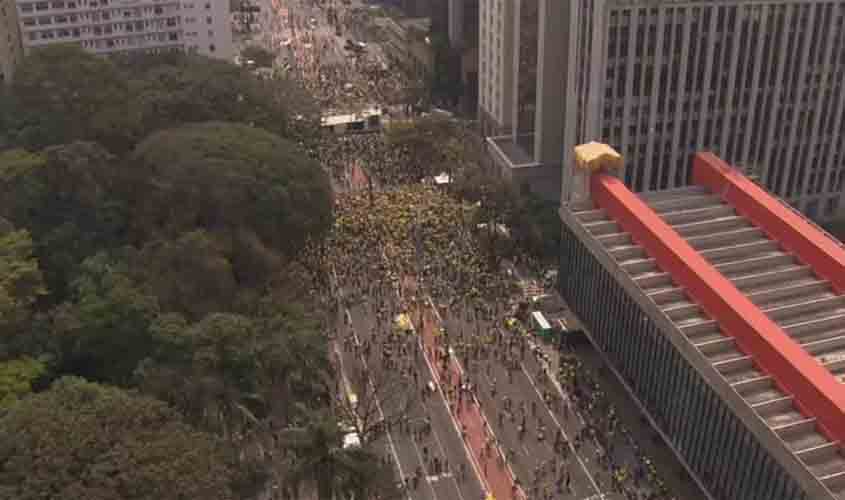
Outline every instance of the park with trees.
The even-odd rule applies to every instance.
[[[413,228],[426,240],[424,267],[434,269],[439,260],[460,262],[462,293],[472,294],[497,281],[499,253],[460,228],[501,221],[513,227],[514,243],[542,258],[552,256],[559,226],[540,201],[517,196],[511,186],[485,172],[478,135],[456,121],[431,116],[392,124],[386,133],[358,144],[320,139],[318,104],[298,82],[282,77],[267,81],[234,64],[181,54],[102,59],[60,44],[40,50],[24,59],[10,88],[1,92],[0,139],[0,498],[249,499],[273,489],[283,498],[299,498],[306,492],[323,500],[338,498],[394,498],[397,493],[390,468],[370,448],[343,448],[344,412],[338,410],[328,342],[334,316],[320,289],[326,276],[317,265],[334,252],[387,244],[396,264],[411,266],[417,251],[407,238]],[[330,156],[341,157],[364,144],[359,155],[369,173],[369,193],[334,194]],[[453,181],[445,193],[419,183],[443,172]],[[374,194],[374,183],[389,190]]]
[[[272,488],[286,498],[297,498],[308,488],[322,499],[353,495],[357,498],[386,498],[394,494],[391,474],[372,451],[342,448],[343,427],[330,407],[335,388],[327,345],[328,318],[303,275],[296,256],[311,242],[323,239],[333,225],[333,193],[329,178],[310,152],[319,122],[318,108],[296,82],[279,79],[268,82],[235,65],[176,53],[123,60],[97,58],[71,46],[50,46],[26,58],[0,106],[13,112],[0,115],[0,498],[202,499],[252,498]]]

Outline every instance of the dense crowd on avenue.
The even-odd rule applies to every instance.
[[[340,113],[360,110],[378,102],[388,106],[405,104],[414,101],[413,85],[402,71],[386,56],[377,49],[366,50],[351,38],[350,30],[346,27],[335,32],[317,32],[299,17],[295,17],[291,38],[284,41],[292,57],[288,68],[294,78],[299,81],[315,99],[322,109]],[[338,55],[336,33],[348,34],[342,52]]]
[[[323,137],[315,154],[333,178],[344,187],[335,198],[335,223],[324,243],[309,249],[304,260],[318,291],[342,307],[363,307],[374,320],[374,328],[359,332],[345,324],[336,331],[343,349],[363,358],[366,366],[393,370],[423,398],[432,397],[420,371],[420,357],[428,350],[451,410],[456,416],[473,404],[485,412],[498,433],[491,430],[480,465],[517,471],[512,498],[543,499],[571,498],[575,493],[573,482],[580,454],[596,455],[605,472],[596,476],[602,491],[614,492],[621,499],[672,499],[649,459],[645,457],[594,379],[573,355],[563,355],[558,374],[543,362],[525,317],[515,320],[524,300],[512,276],[500,269],[500,261],[490,260],[479,235],[477,205],[460,199],[448,190],[419,181],[423,177],[383,133]],[[331,42],[304,29],[291,41],[295,74],[325,110],[353,110],[379,103],[384,107],[407,102],[409,83],[377,57],[353,53],[341,63],[327,63]],[[398,431],[413,434],[425,451],[425,470],[404,471],[403,485],[415,491],[427,475],[450,472],[463,479],[468,473],[464,465],[450,467],[449,457],[430,450],[425,440],[427,416],[413,423],[399,418]],[[424,329],[433,309],[442,315],[433,347],[414,339],[414,331]],[[523,370],[533,375],[543,398],[533,400],[514,389]],[[546,419],[537,405],[545,406],[547,414],[580,422],[577,433],[568,436]],[[522,441],[531,441],[543,460],[520,451]],[[465,370],[460,378],[450,376],[447,365],[454,360]],[[368,182],[358,186],[351,180],[355,171],[364,172]],[[515,322],[523,321],[523,328],[507,328]],[[410,324],[396,324],[399,318],[410,318]],[[519,253],[507,257],[519,261]]]
[[[310,252],[321,261],[311,267],[332,271],[340,287],[367,292],[361,285],[375,280],[397,282],[403,273],[416,272],[432,295],[442,302],[455,303],[467,300],[495,299],[507,296],[511,288],[506,276],[490,266],[474,232],[474,207],[459,201],[433,186],[418,184],[373,192],[363,191],[342,194],[337,197],[335,223],[323,249]]]

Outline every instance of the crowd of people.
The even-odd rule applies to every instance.
[[[619,419],[615,405],[609,401],[594,375],[576,355],[564,354],[560,359],[557,377],[559,382],[588,423],[581,438],[593,441],[602,451],[602,462],[611,474],[614,487],[617,491],[642,491],[647,490],[652,497],[668,495],[669,491],[651,459],[644,454],[629,430]]]
[[[324,137],[315,155],[336,180],[349,178],[351,169],[365,170],[372,182],[364,189],[338,193],[335,204],[336,223],[326,239],[306,252],[305,265],[320,292],[342,301],[343,305],[365,304],[377,324],[373,331],[341,334],[343,346],[364,357],[366,367],[375,364],[395,370],[425,399],[429,386],[420,387],[420,345],[410,337],[398,334],[394,320],[400,314],[422,312],[422,296],[430,296],[449,318],[462,318],[460,327],[439,326],[436,345],[430,356],[441,373],[442,386],[453,412],[458,414],[469,405],[476,405],[492,417],[487,457],[499,467],[510,467],[522,460],[533,460],[494,438],[494,427],[514,427],[520,439],[530,439],[553,451],[552,458],[532,465],[530,474],[520,475],[515,485],[523,497],[533,499],[567,498],[576,465],[573,456],[583,446],[595,446],[608,473],[608,487],[629,499],[671,499],[651,462],[641,452],[594,379],[575,357],[565,357],[558,378],[561,393],[546,374],[536,373],[543,394],[540,403],[559,415],[579,415],[587,423],[569,438],[537,416],[537,400],[497,394],[496,370],[504,370],[500,386],[513,379],[535,351],[530,336],[509,334],[500,326],[513,315],[520,298],[513,279],[490,261],[481,247],[474,204],[463,202],[444,190],[419,182],[418,174],[408,170],[400,152],[381,133]],[[315,97],[323,110],[351,111],[378,103],[382,107],[408,103],[411,85],[381,55],[350,49],[342,60],[329,63],[329,52],[337,49],[331,34],[321,35],[302,22],[291,39],[292,72]],[[450,470],[448,457],[435,451],[427,439],[430,426],[400,422],[399,431],[411,434],[425,451],[425,470],[415,470],[403,479],[408,488],[417,488],[424,476]],[[466,378],[456,379],[446,374],[452,359],[465,368]],[[467,472],[464,466],[454,473],[465,479]],[[407,278],[412,277],[413,287],[404,286]],[[424,326],[421,313],[416,326]]]
[[[353,40],[348,15],[331,10],[331,15],[315,17],[313,23],[303,17],[292,14],[287,24],[290,31],[290,37],[276,37],[278,43],[282,43],[292,56],[287,67],[291,75],[310,92],[322,109],[338,113],[351,112],[372,106],[376,103],[387,106],[404,104],[413,100],[415,85],[411,85],[404,72],[395,67],[391,59],[376,46],[369,48]],[[317,30],[320,23],[329,24],[329,30]]]
[[[459,201],[433,186],[418,184],[377,191],[358,191],[337,195],[334,227],[320,248],[306,253],[319,261],[310,268],[333,271],[339,284],[354,290],[361,288],[357,285],[377,279],[395,282],[405,273],[416,273],[434,298],[440,302],[455,303],[465,300],[495,300],[505,296],[513,289],[507,277],[491,266],[480,247],[476,232],[473,206]]]

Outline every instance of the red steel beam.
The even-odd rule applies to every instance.
[[[752,356],[759,368],[772,377],[781,390],[794,396],[797,405],[802,412],[816,418],[821,431],[831,439],[845,442],[845,392],[833,375],[806,352],[698,252],[694,249],[656,213],[618,179],[599,172],[591,177],[591,193],[594,203],[605,210],[640,245],[655,259],[661,269],[670,273],[674,281],[711,317],[716,320],[724,333],[734,338],[742,351]]]
[[[693,182],[709,188],[734,207],[736,211],[747,218],[804,263],[810,265],[818,276],[829,281],[838,294],[845,294],[845,250],[811,224],[803,217],[787,207],[738,171],[711,153],[698,153],[693,159]]]

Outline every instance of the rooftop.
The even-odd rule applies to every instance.
[[[845,438],[845,337],[845,254],[842,244],[712,154],[697,155],[693,169],[693,187],[635,196],[617,179],[601,172],[591,178],[592,205],[570,207],[576,220],[638,286],[649,302],[668,319],[676,335],[693,345],[704,364],[713,368],[713,384],[726,384],[764,425],[769,438],[804,484],[814,483],[809,491],[824,491],[826,498],[845,499],[845,460],[841,444]]]

